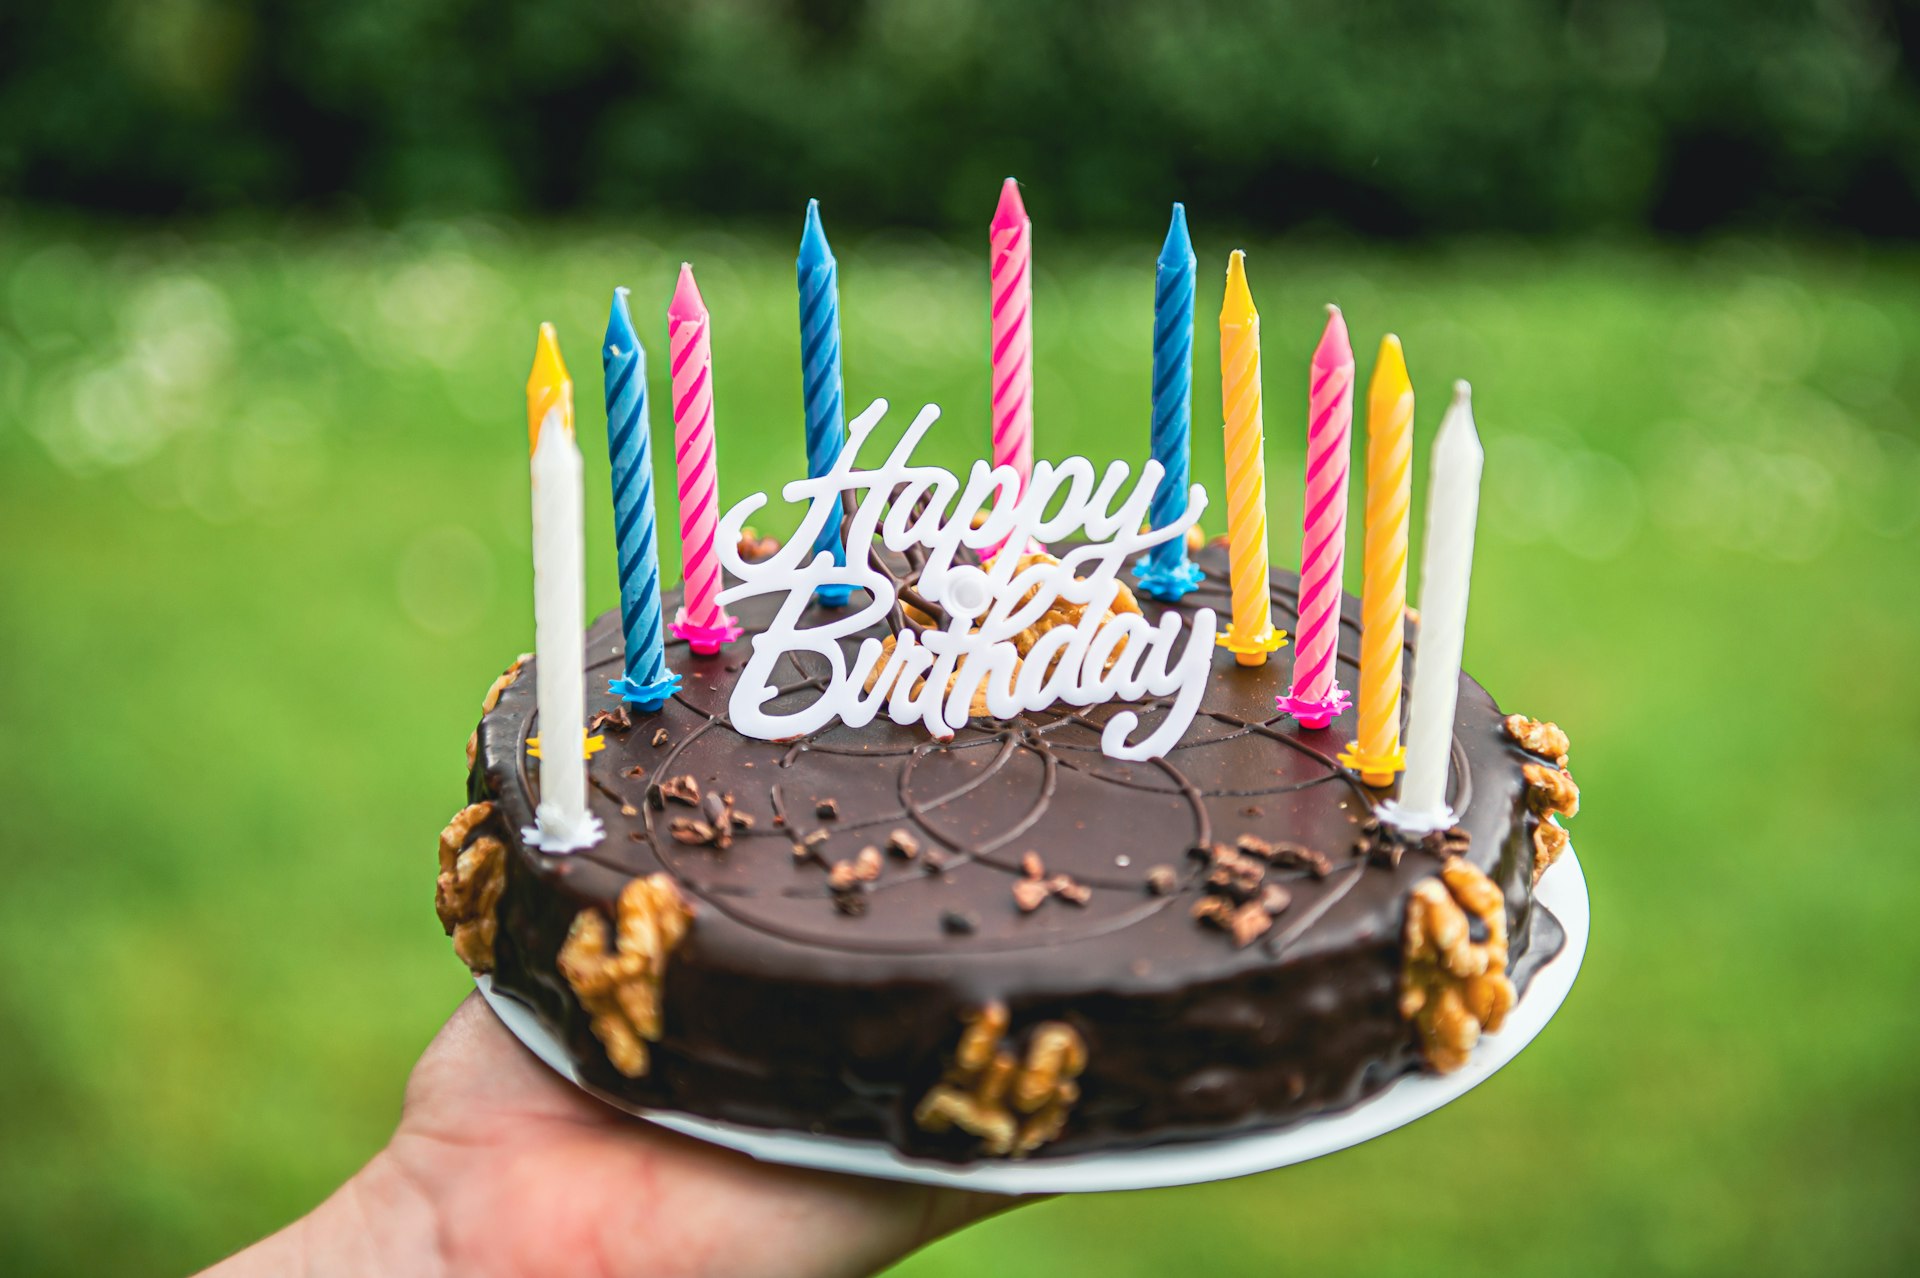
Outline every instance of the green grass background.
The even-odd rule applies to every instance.
[[[383,1142],[410,1063],[468,984],[430,910],[434,835],[463,798],[463,745],[489,680],[532,641],[522,386],[538,319],[555,320],[577,381],[588,473],[590,604],[616,600],[596,357],[609,289],[627,283],[663,389],[664,307],[678,261],[693,258],[713,312],[723,497],[732,500],[797,475],[802,464],[791,251],[786,235],[424,222],[389,231],[263,226],[172,235],[0,217],[0,774],[7,824],[0,885],[0,1273],[170,1273],[207,1263],[310,1207]],[[1552,1029],[1489,1085],[1406,1131],[1312,1164],[1211,1187],[1049,1202],[993,1221],[904,1264],[906,1275],[1900,1272],[1917,1254],[1920,850],[1912,813],[1920,708],[1914,582],[1920,563],[1920,257],[1907,250],[1727,239],[1689,248],[1477,241],[1405,250],[1302,241],[1249,246],[1264,326],[1273,559],[1295,561],[1307,358],[1327,299],[1346,307],[1366,377],[1381,331],[1405,338],[1424,453],[1452,377],[1471,378],[1488,457],[1468,664],[1505,704],[1567,725],[1588,807],[1575,823],[1595,910],[1589,967]],[[841,243],[849,402],[943,403],[934,455],[960,468],[986,445],[985,299],[980,245],[883,236]],[[1146,442],[1153,238],[1043,245],[1036,288],[1039,452],[1140,459]],[[1203,227],[1194,477],[1222,493],[1213,315],[1228,248]]]

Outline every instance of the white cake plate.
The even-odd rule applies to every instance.
[[[542,1061],[599,1099],[659,1125],[773,1163],[911,1183],[1013,1195],[1123,1191],[1176,1186],[1232,1178],[1299,1163],[1353,1146],[1408,1124],[1469,1092],[1511,1060],[1543,1029],[1565,1000],[1580,968],[1589,937],[1589,899],[1581,866],[1570,847],[1538,884],[1535,899],[1553,913],[1567,933],[1563,950],[1538,971],[1500,1032],[1483,1037],[1466,1067],[1450,1075],[1410,1074],[1355,1107],[1277,1130],[1139,1150],[959,1165],[910,1158],[882,1143],[758,1128],[630,1106],[582,1082],[557,1039],[522,1003],[494,992],[487,976],[476,978],[481,992],[505,1025]]]

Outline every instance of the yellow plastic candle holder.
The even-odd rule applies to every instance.
[[[1233,653],[1241,666],[1256,667],[1264,664],[1268,654],[1286,646],[1288,639],[1288,632],[1269,625],[1264,632],[1247,640],[1237,640],[1230,631],[1217,636],[1216,643]]]
[[[1362,750],[1360,742],[1354,741],[1336,757],[1340,764],[1360,774],[1362,781],[1371,788],[1383,788],[1392,784],[1396,776],[1406,767],[1406,752],[1404,746],[1398,746],[1383,754],[1372,754]]]
[[[585,735],[583,730],[583,757],[590,758],[596,753],[603,749],[605,744],[604,737],[600,735]],[[541,757],[540,738],[537,734],[527,739],[527,752],[530,757],[537,759]]]

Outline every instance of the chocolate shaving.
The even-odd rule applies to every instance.
[[[699,807],[701,800],[701,792],[697,780],[691,775],[684,774],[666,779],[659,785],[658,790],[662,797],[689,806]]]
[[[1209,863],[1204,895],[1190,910],[1194,920],[1229,933],[1236,948],[1245,948],[1271,930],[1274,917],[1289,908],[1292,894],[1284,887],[1264,880],[1268,867],[1305,868],[1322,875],[1332,868],[1323,855],[1290,843],[1272,843],[1254,834],[1239,835],[1234,848],[1218,845],[1199,851]],[[1166,880],[1171,885],[1170,869]]]
[[[669,832],[676,841],[687,844],[706,844],[721,852],[731,848],[735,829],[751,824],[751,818],[734,812],[732,794],[709,793],[696,804],[702,813],[699,818],[677,817],[669,822]],[[682,794],[673,794],[677,801],[688,802]],[[691,778],[674,778],[680,780],[691,782]]]
[[[1265,873],[1265,866],[1254,857],[1232,856],[1217,863],[1209,873],[1207,881],[1209,889],[1229,896],[1236,900],[1247,900],[1259,888]]]
[[[890,832],[887,845],[889,852],[903,859],[912,860],[919,854],[920,845],[917,839],[905,829],[896,829]]]
[[[1232,913],[1227,922],[1236,948],[1244,948],[1272,928],[1272,918],[1258,903],[1249,902]]]
[[[612,709],[595,712],[590,718],[587,731],[591,734],[599,732],[604,728],[610,727],[616,730],[625,731],[632,727],[631,713],[624,703]]]
[[[970,913],[948,909],[943,909],[940,916],[940,924],[943,931],[950,935],[971,935],[977,930],[977,919]]]
[[[1076,906],[1085,906],[1091,898],[1091,889],[1067,875],[1061,874],[1053,877],[1047,881],[1047,889],[1051,894]]]
[[[1158,896],[1171,895],[1178,887],[1177,874],[1173,867],[1160,864],[1149,871],[1146,882],[1149,893]]]
[[[812,860],[825,865],[824,855],[820,850],[829,838],[829,833],[823,829],[816,829],[792,844],[794,859],[803,861]]]
[[[651,741],[652,746],[657,747],[663,746],[669,742],[670,738],[668,731],[663,727],[656,729],[652,736]]]
[[[715,829],[706,822],[695,818],[679,817],[670,822],[669,831],[673,839],[681,843],[692,845],[713,844],[717,838]]]
[[[1015,902],[1022,913],[1031,913],[1039,908],[1046,900],[1050,894],[1047,885],[1042,881],[1032,878],[1018,880],[1013,884],[1012,891]]]
[[[1315,878],[1324,878],[1332,871],[1332,863],[1326,855],[1298,844],[1284,841],[1273,843],[1252,834],[1242,834],[1236,844],[1239,851],[1283,868],[1309,871]]]
[[[864,874],[864,867],[855,861],[842,861],[832,864],[829,873],[829,882],[836,909],[844,914],[855,917],[864,915],[868,908],[865,883],[870,876]]]
[[[1224,898],[1210,895],[1201,897],[1191,909],[1191,916],[1202,923],[1224,928],[1234,911],[1234,907]]]
[[[1396,845],[1418,850],[1427,855],[1443,860],[1466,854],[1471,842],[1470,835],[1464,828],[1456,825],[1445,830],[1431,831],[1419,836],[1409,837],[1395,832],[1390,835],[1383,831],[1383,837],[1391,837]]]
[[[839,814],[838,802],[832,798],[825,798],[816,801],[816,813],[820,818],[827,819],[837,818]]]
[[[1332,863],[1325,854],[1294,843],[1282,842],[1273,846],[1270,855],[1271,863],[1287,868],[1309,871],[1316,879],[1328,877],[1332,870]]]

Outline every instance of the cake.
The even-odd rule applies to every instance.
[[[1551,724],[1502,713],[1481,685],[1460,676],[1448,797],[1458,823],[1416,838],[1378,815],[1392,788],[1372,788],[1337,758],[1357,729],[1352,710],[1313,730],[1276,711],[1289,662],[1247,666],[1218,649],[1192,724],[1160,758],[1127,762],[1101,753],[1101,726],[1123,703],[1054,707],[1002,720],[978,713],[946,742],[885,718],[772,742],[736,731],[728,707],[754,637],[768,628],[776,603],[761,595],[733,611],[747,638],[707,656],[668,644],[680,689],[652,713],[616,700],[607,689],[622,667],[620,615],[604,615],[586,633],[590,806],[606,833],[595,846],[558,856],[529,845],[540,795],[534,662],[523,657],[492,685],[469,747],[468,803],[441,835],[437,907],[461,959],[540,1017],[592,1089],[625,1104],[774,1129],[874,1141],[925,1159],[1048,1158],[1222,1137],[1306,1120],[1360,1102],[1410,1072],[1457,1070],[1564,940],[1533,887],[1567,842],[1557,818],[1577,807],[1564,734]],[[1215,542],[1193,552],[1205,583],[1174,605],[1119,592],[1150,621],[1228,606],[1227,548]],[[1346,596],[1338,630],[1342,682],[1355,682],[1360,603]],[[817,694],[821,669],[790,654],[782,697]],[[1298,578],[1270,573],[1274,615],[1296,616]],[[866,633],[881,638],[915,614],[911,605]]]
[[[963,476],[914,459],[942,411],[925,403],[902,431],[882,398],[848,419],[840,366],[838,267],[810,203],[797,262],[806,470],[777,493],[798,524],[785,546],[746,527],[767,493],[722,508],[710,312],[686,263],[665,312],[683,585],[662,588],[644,354],[624,289],[615,289],[601,355],[621,607],[584,629],[583,485],[570,379],[552,325],[542,325],[527,385],[536,648],[493,683],[469,746],[468,802],[440,836],[436,908],[460,958],[540,1021],[581,1084],[624,1107],[875,1144],[926,1160],[1045,1159],[1228,1138],[1356,1105],[1414,1070],[1458,1071],[1566,939],[1533,894],[1579,801],[1556,725],[1502,712],[1461,667],[1483,458],[1466,381],[1457,381],[1429,454],[1420,618],[1405,606],[1415,398],[1398,337],[1384,334],[1368,388],[1363,603],[1342,592],[1357,368],[1344,315],[1332,304],[1309,365],[1299,575],[1270,568],[1259,319],[1241,250],[1230,254],[1219,324],[1226,536],[1204,544],[1205,487],[1190,482],[1196,254],[1179,204],[1154,269],[1152,412],[1145,461],[1034,457],[1030,220],[1010,178],[990,226],[990,455]]]

